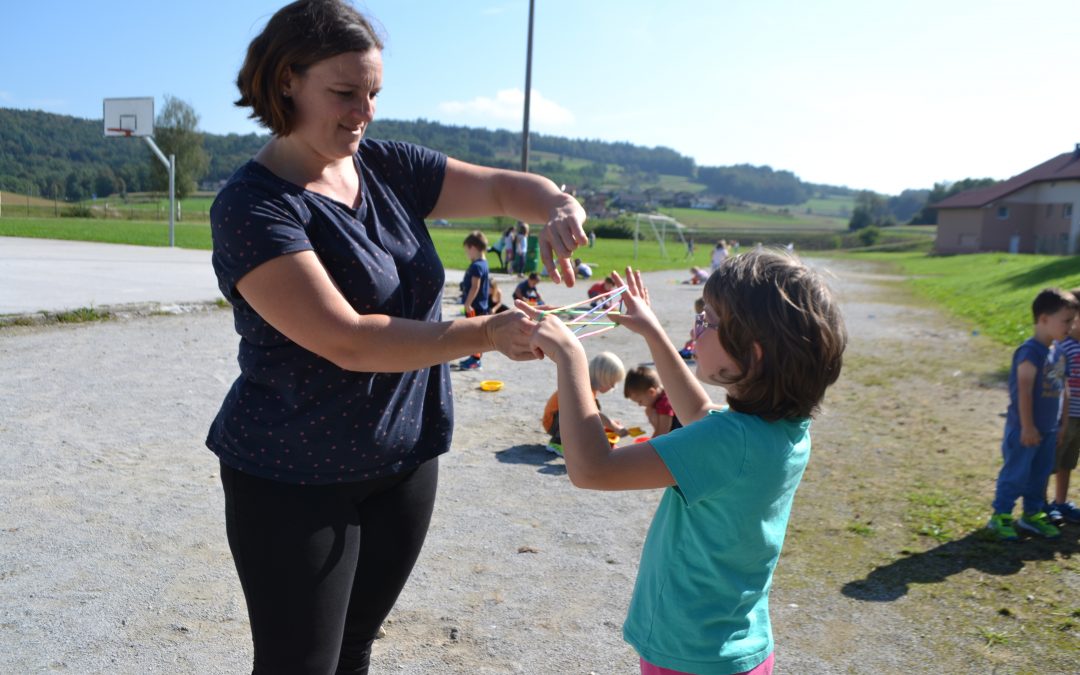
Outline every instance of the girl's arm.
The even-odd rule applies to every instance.
[[[588,364],[585,352],[577,338],[554,316],[546,316],[536,327],[531,339],[538,356],[547,354],[558,366],[559,423],[568,475],[574,486],[600,490],[620,490],[668,487],[676,483],[664,463],[649,442],[632,444],[622,448],[612,449],[604,432],[603,424],[589,385]],[[520,309],[536,319],[539,315],[536,310],[523,303],[517,303]]]
[[[613,317],[616,322],[643,336],[652,354],[656,369],[674,411],[685,426],[704,417],[711,410],[718,408],[711,400],[701,384],[682,358],[660,325],[649,305],[648,291],[641,279],[639,272],[628,267],[626,271],[626,284],[628,291],[622,295],[626,310],[622,315]],[[624,283],[618,273],[612,273],[618,287]]]
[[[540,257],[551,278],[557,283],[565,279],[567,286],[574,286],[575,274],[571,254],[577,247],[589,243],[583,228],[586,217],[584,209],[571,195],[561,192],[553,182],[546,178],[535,174],[487,168],[448,158],[444,180],[438,200],[429,218],[455,218],[479,216],[508,216],[527,223],[545,223],[544,229],[539,234]]]
[[[260,265],[240,279],[236,289],[264,320],[297,344],[347,370],[363,372],[404,372],[428,367],[470,354],[497,349],[515,361],[535,358],[529,340],[534,324],[521,312],[504,312],[498,315],[438,322],[418,321],[378,314],[358,314],[343,296],[313,251],[303,251],[278,257]]]

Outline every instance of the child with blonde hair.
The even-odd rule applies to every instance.
[[[821,278],[799,261],[774,251],[759,251],[728,259],[711,275],[704,288],[705,310],[697,319],[696,376],[683,361],[649,306],[649,295],[638,272],[627,269],[626,312],[616,320],[645,339],[677,416],[687,426],[647,442],[612,448],[605,437],[598,411],[584,382],[586,365],[582,344],[558,318],[517,305],[539,322],[532,337],[535,351],[552,359],[558,367],[558,394],[564,407],[561,423],[567,472],[575,486],[600,490],[665,489],[647,536],[622,636],[639,652],[642,674],[703,673],[772,673],[774,646],[767,603],[772,577],[782,546],[792,502],[809,457],[811,418],[818,410],[827,388],[839,378],[847,338],[839,308]],[[726,390],[727,408],[713,403],[701,383],[721,386]]]
[[[612,352],[602,352],[589,361],[587,371],[594,404],[604,429],[609,429],[620,436],[626,436],[629,432],[622,424],[599,411],[600,405],[596,399],[597,395],[611,390],[625,377],[625,368],[620,358]],[[560,416],[558,390],[548,400],[543,413],[542,424],[545,431],[552,436],[546,449],[561,456],[563,452],[560,428]]]

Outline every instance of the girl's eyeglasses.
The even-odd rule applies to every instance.
[[[704,311],[696,315],[694,326],[695,340],[703,334],[706,329],[711,329],[718,330],[719,326],[719,323],[710,323]]]

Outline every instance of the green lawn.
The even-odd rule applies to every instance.
[[[855,258],[885,261],[897,266],[905,273],[914,277],[911,282],[920,294],[970,322],[976,329],[1005,345],[1018,345],[1032,333],[1033,318],[1031,314],[1032,300],[1045,287],[1057,287],[1067,290],[1080,287],[1080,256],[1064,257],[1040,255],[1014,255],[997,253],[951,256],[931,256],[915,253],[882,254],[850,254]]]
[[[0,221],[0,236],[12,236],[102,242],[150,246],[168,246],[168,225],[161,222],[103,219],[53,218],[5,218]],[[623,269],[628,263],[647,271],[686,268],[695,265],[707,266],[709,251],[700,247],[693,259],[683,259],[685,251],[678,243],[667,245],[668,259],[662,258],[658,244],[654,241],[641,241],[635,263],[633,240],[598,239],[595,248],[584,248],[579,253],[581,258],[595,267],[598,274]],[[431,228],[430,233],[442,260],[449,269],[465,269],[468,264],[462,245],[468,230]],[[210,227],[205,223],[177,223],[175,231],[176,245],[182,248],[211,249]],[[481,227],[492,243],[501,230],[491,226]],[[497,268],[499,260],[492,254],[490,263]]]
[[[772,210],[737,210],[715,211],[685,208],[661,208],[661,212],[694,229],[783,230],[797,230],[838,231],[847,230],[847,221],[842,219],[812,216],[793,211],[785,215]]]

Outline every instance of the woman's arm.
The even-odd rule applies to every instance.
[[[259,265],[236,283],[239,292],[258,314],[278,331],[304,348],[347,370],[362,372],[403,372],[424,368],[475,353],[497,349],[515,361],[534,359],[529,343],[533,323],[521,312],[504,312],[498,315],[438,322],[418,321],[378,314],[359,315],[342,295],[313,251],[303,251],[277,257]]]
[[[584,209],[571,195],[561,192],[553,182],[541,175],[488,168],[448,158],[443,185],[439,198],[429,218],[456,218],[482,216],[508,216],[527,223],[544,223],[544,229],[539,233],[540,257],[549,275],[556,283],[565,278],[567,286],[572,286],[575,278],[573,264],[569,257],[577,247],[589,243],[583,228],[586,217]]]

